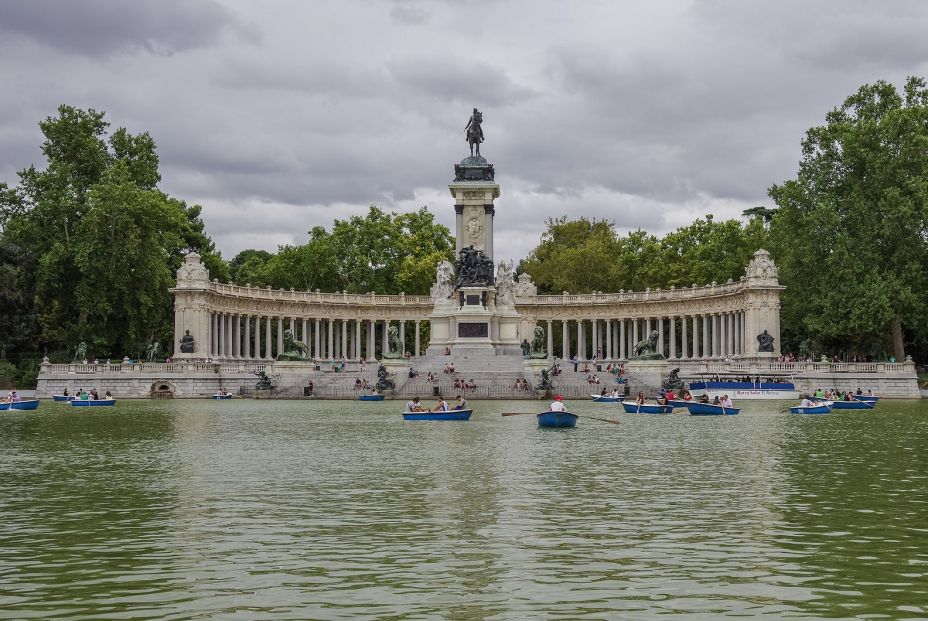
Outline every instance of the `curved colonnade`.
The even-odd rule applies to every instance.
[[[779,294],[783,287],[776,281],[776,272],[765,251],[758,251],[741,280],[720,285],[638,292],[547,295],[535,295],[533,286],[523,287],[515,299],[515,308],[520,317],[520,338],[531,340],[535,325],[545,329],[549,356],[560,358],[627,360],[635,344],[656,330],[659,350],[669,359],[722,359],[732,357],[779,355]],[[396,326],[410,356],[419,356],[428,347],[428,322],[436,300],[428,296],[328,293],[265,289],[211,282],[197,255],[191,254],[179,272],[175,296],[175,352],[182,352],[181,339],[188,330],[193,338],[193,352],[178,353],[179,357],[215,360],[273,360],[285,350],[284,331],[289,329],[315,360],[378,358],[387,350],[388,326]],[[774,351],[761,353],[756,335],[765,330],[773,337]]]

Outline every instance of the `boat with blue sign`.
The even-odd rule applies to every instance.
[[[792,380],[792,375],[785,375],[780,377],[764,376],[750,376],[743,374],[702,373],[703,378],[689,383],[689,390],[695,399],[705,394],[711,399],[727,395],[736,401],[745,399],[750,400],[768,399],[775,400],[794,400],[799,398],[799,392]]]
[[[834,410],[869,410],[874,408],[876,404],[875,402],[868,402],[854,399],[849,401],[845,400],[837,400],[833,402],[831,408]]]
[[[359,398],[360,401],[380,401],[384,400],[384,395],[380,394],[369,394],[365,395],[360,395]]]

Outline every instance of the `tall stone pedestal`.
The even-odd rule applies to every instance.
[[[661,389],[663,379],[669,374],[669,363],[665,360],[639,360],[633,359],[625,364],[625,376],[633,398],[638,391],[644,392],[646,396],[656,395]]]

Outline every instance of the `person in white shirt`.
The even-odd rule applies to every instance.
[[[561,395],[556,395],[553,402],[549,405],[549,411],[560,412],[566,411],[566,407],[563,403]]]
[[[814,407],[815,404],[807,397],[809,396],[804,396],[800,404],[800,407],[806,408],[807,407]]]
[[[721,402],[722,407],[725,408],[733,408],[733,403],[729,396],[727,395],[723,395]]]

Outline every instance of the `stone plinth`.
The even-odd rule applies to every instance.
[[[633,392],[642,391],[647,395],[651,395],[659,391],[662,385],[663,379],[669,372],[669,363],[665,360],[641,360],[633,359],[625,364],[625,375],[629,386]]]

